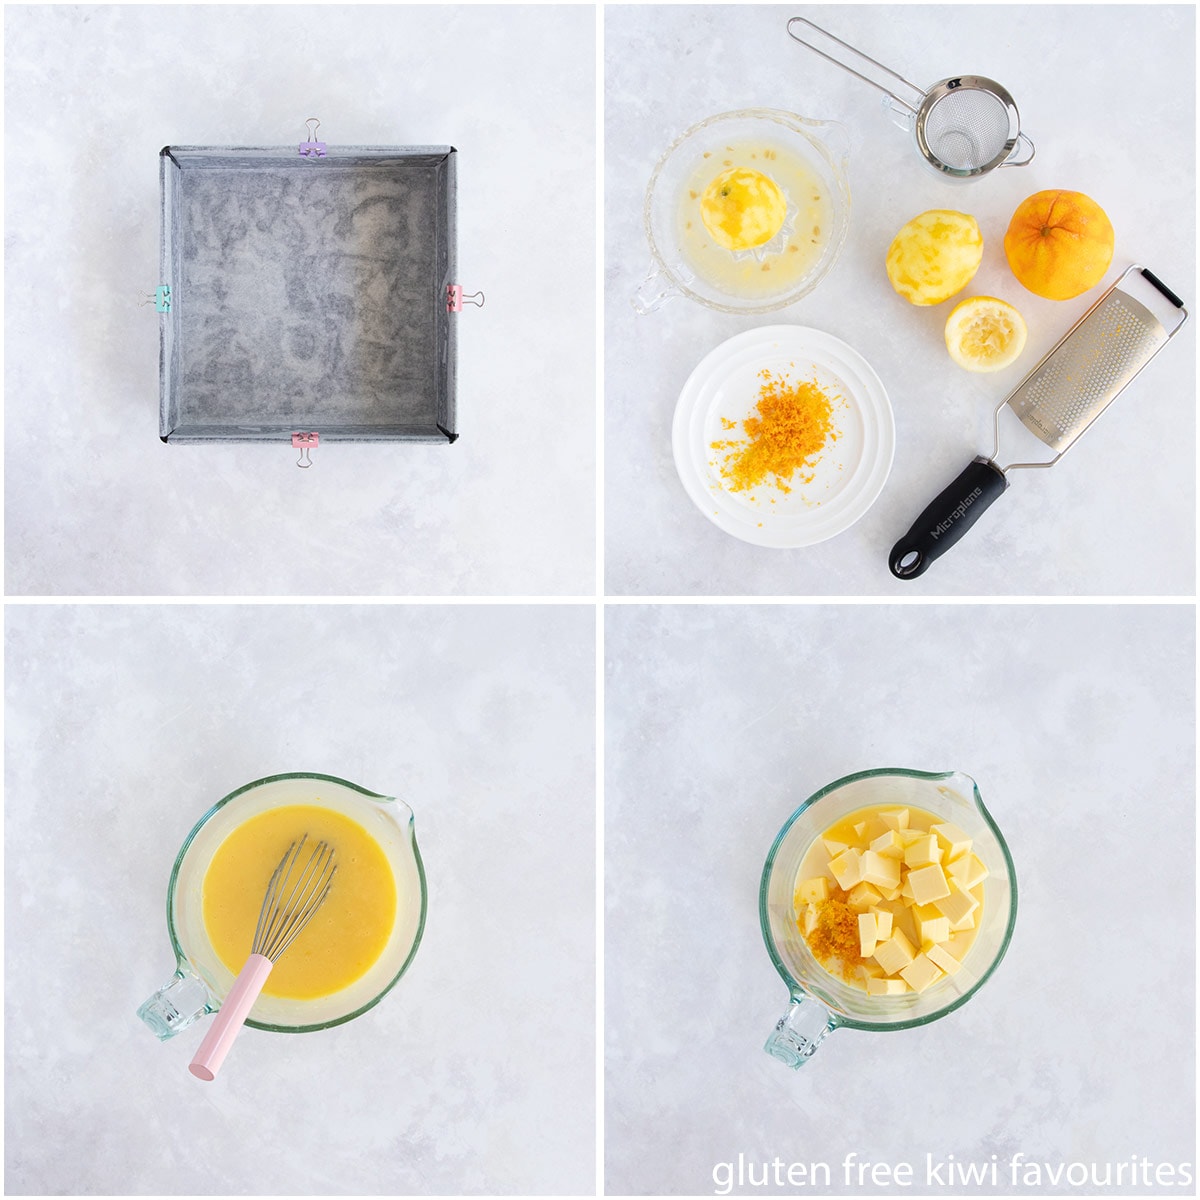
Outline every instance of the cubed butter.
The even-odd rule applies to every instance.
[[[870,911],[875,914],[878,940],[886,940],[891,936],[893,924],[893,914],[887,910],[873,907]]]
[[[829,888],[827,879],[823,876],[818,876],[801,882],[796,893],[797,900],[803,903],[818,903],[829,898]]]
[[[975,909],[979,907],[978,901],[968,892],[963,890],[952,878],[948,883],[950,894],[933,902],[933,906],[941,912],[948,920],[951,925],[955,925],[966,917],[974,913]]]
[[[857,822],[853,827],[854,831],[857,837],[861,839],[866,831],[867,827],[867,821]]]
[[[847,839],[824,836],[820,839],[831,856],[836,857],[846,851],[850,847],[850,843]]]
[[[909,824],[909,810],[905,808],[890,810],[879,811],[879,819],[890,829],[896,831],[907,829]]]
[[[870,850],[890,858],[899,859],[903,858],[905,848],[899,834],[893,830],[888,830],[870,843]]]
[[[877,941],[877,926],[875,913],[865,912],[858,915],[858,926],[860,945],[860,955],[864,958],[869,958],[874,954]]]
[[[881,968],[874,961],[868,961],[859,964],[859,975],[865,986],[870,979],[880,979],[884,978],[884,974]]]
[[[886,974],[893,975],[913,960],[917,951],[901,931],[895,930],[890,938],[877,945],[873,957]]]
[[[860,882],[851,889],[847,896],[846,903],[855,912],[864,912],[874,905],[879,903],[882,899],[880,892],[868,882]]]
[[[872,850],[868,850],[862,855],[861,878],[866,882],[881,887],[891,888],[901,884],[901,865],[898,859],[887,857]]]
[[[976,920],[978,908],[968,913],[958,921],[951,923],[950,927],[952,932],[962,932],[969,931],[975,928]]]
[[[910,886],[915,904],[925,905],[951,895],[950,887],[941,866],[936,863],[909,871],[906,882]]]
[[[918,938],[921,943],[941,943],[948,940],[951,932],[950,921],[946,915],[938,910],[935,905],[913,905],[912,912]]]
[[[800,923],[803,934],[807,937],[816,929],[818,922],[818,911],[815,905],[810,904],[804,909]]]
[[[971,874],[971,859],[975,856],[967,854],[945,865],[944,870],[948,878],[954,881],[961,887],[966,888],[970,886],[968,882]]]
[[[884,900],[890,901],[898,899],[901,895],[901,887],[894,888],[881,888],[879,889]]]
[[[869,978],[867,982],[867,991],[869,995],[897,995],[906,993],[909,989],[907,982],[901,978]]]
[[[947,974],[952,974],[958,971],[961,963],[941,945],[934,945],[924,951],[929,960]]]
[[[902,844],[906,847],[923,838],[929,836],[928,832],[917,828],[911,828],[905,827],[897,831]]]
[[[944,861],[948,862],[958,858],[972,849],[972,838],[954,824],[948,822],[930,825],[930,832],[936,836],[939,844],[944,853]]]
[[[919,993],[925,990],[943,976],[943,971],[923,952],[914,957],[910,963],[899,971],[901,978],[905,980],[913,990]]]
[[[936,835],[926,834],[908,846],[905,851],[904,862],[910,869],[917,868],[939,862],[941,858],[941,852]]]
[[[965,884],[963,884],[964,890],[972,889],[976,887],[988,877],[989,871],[986,865],[972,852],[965,857],[965,861],[969,864],[970,872]]]
[[[855,885],[861,881],[861,855],[859,851],[849,848],[831,860],[829,869],[839,885],[843,890],[850,891]]]

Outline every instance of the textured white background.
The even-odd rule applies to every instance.
[[[6,408],[7,590],[10,594],[590,594],[594,589],[595,335],[595,13],[590,7],[49,6],[6,8]],[[158,280],[158,153],[163,144],[284,144],[304,140],[308,115],[322,119],[321,137],[335,144],[453,144],[459,149],[458,260],[463,285],[487,292],[486,306],[459,316],[459,441],[454,445],[331,445],[318,451],[311,471],[296,471],[290,445],[163,446],[158,438],[158,320],[153,307],[138,307]]]
[[[1053,470],[1014,473],[1009,491],[956,548],[917,581],[897,582],[887,571],[887,552],[930,500],[992,442],[991,411],[1099,295],[1100,287],[1069,303],[1040,300],[1016,282],[1003,256],[1002,237],[1017,203],[1043,187],[1082,190],[1102,203],[1116,228],[1118,247],[1106,284],[1135,259],[1153,269],[1189,303],[1195,298],[1195,30],[1192,6],[1092,6],[1022,6],[969,4],[953,6],[608,6],[606,13],[606,344],[606,590],[611,594],[794,594],[801,595],[1082,594],[1191,595],[1195,589],[1195,340],[1192,322]],[[720,531],[691,503],[676,476],[669,432],[676,399],[691,370],[713,347],[740,331],[775,322],[809,325],[841,338],[861,352],[880,375],[896,413],[897,447],[892,475],[872,510],[854,528],[815,548],[780,551],[749,546]],[[638,318],[628,302],[651,264],[641,218],[644,190],[658,157],[680,132],[712,114],[754,105],[845,123],[850,135],[851,228],[840,259],[815,292],[791,307],[761,316],[728,316],[681,298]],[[1038,152],[1033,162],[961,187],[945,183],[924,168],[910,139],[880,110],[881,94],[788,38],[786,20],[799,12],[923,86],[962,72],[993,77],[1012,92]],[[887,246],[904,221],[929,208],[961,209],[977,216],[985,239],[984,262],[963,295],[996,295],[1016,304],[1029,324],[1029,341],[1020,362],[996,375],[972,375],[951,363],[942,330],[953,303],[917,309],[893,293],[882,266]]]
[[[594,616],[590,607],[9,607],[6,684],[6,1192],[29,1194],[197,1194],[580,1193],[594,1188],[595,988]],[[299,1036],[245,1031],[215,1084],[201,1084],[185,1069],[204,1032],[196,1026],[161,1045],[135,1016],[135,1008],[171,975],[174,965],[165,923],[165,894],[172,862],[187,832],[211,804],[242,783],[290,769],[331,773],[410,802],[428,878],[430,911],[422,944],[407,975],[374,1010],[338,1028]]]
[[[1195,1162],[1194,611],[1193,607],[865,606],[615,608],[606,623],[606,1187],[611,1193],[712,1193],[716,1161],[840,1162],[850,1150],[873,1162],[924,1162],[925,1153],[983,1164],[1019,1151],[1048,1162]],[[756,904],[762,864],[778,830],[806,796],[845,774],[882,765],[971,773],[1012,851],[1020,893],[1014,939],[995,975],[962,1010],[921,1028],[891,1033],[836,1031],[798,1073],[769,1058],[761,1048],[789,997],[763,946]],[[915,1185],[908,1194],[955,1192]]]

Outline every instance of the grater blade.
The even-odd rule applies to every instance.
[[[1168,332],[1150,310],[1114,285],[1108,292],[1016,388],[1006,402],[1028,430],[1060,455],[1087,429],[1167,341]]]

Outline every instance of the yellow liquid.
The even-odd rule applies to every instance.
[[[931,825],[953,820],[918,808],[893,804],[868,806],[852,812],[823,831],[806,851],[797,875],[796,885],[821,875],[828,879],[832,896],[845,896],[829,868],[831,856],[822,839],[826,837],[857,846],[887,830],[878,814],[893,811],[900,807],[908,807],[910,829],[928,831]],[[970,893],[979,904],[974,928],[952,933],[942,948],[961,961],[974,943],[982,920],[984,892],[980,883]],[[882,900],[877,907],[893,913],[894,928],[902,931],[915,948],[921,945],[910,908],[902,898],[892,901]],[[847,962],[837,957],[821,964],[831,975],[865,992],[867,986],[855,968],[861,960],[856,956]],[[863,836],[856,834],[853,826],[865,822],[867,826]]]
[[[223,964],[236,976],[250,954],[261,907],[270,879],[291,843],[308,834],[292,874],[302,870],[313,847],[323,839],[334,848],[337,871],[324,904],[275,964],[263,991],[270,996],[293,999],[312,999],[332,994],[354,983],[374,965],[388,942],[396,918],[397,892],[393,872],[381,845],[359,823],[331,809],[313,805],[292,805],[269,810],[239,824],[218,847],[206,872],[202,888],[202,914],[209,938]]]
[[[720,147],[702,157],[683,188],[678,218],[678,235],[684,255],[698,276],[717,289],[731,295],[751,299],[765,299],[790,293],[818,262],[828,242],[832,225],[832,207],[828,190],[804,159],[784,145],[765,138]],[[704,222],[702,200],[717,178],[732,168],[744,168],[765,175],[779,188],[787,202],[784,228],[765,246],[735,254],[715,239]]]

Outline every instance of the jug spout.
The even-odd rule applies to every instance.
[[[819,1002],[804,995],[793,994],[789,1010],[777,1023],[764,1048],[768,1054],[796,1070],[809,1060],[819,1047],[824,1039],[837,1025],[835,1017]]]
[[[208,990],[199,978],[181,967],[170,982],[158,990],[138,1008],[137,1014],[162,1042],[169,1039],[207,1013],[214,1011]]]

